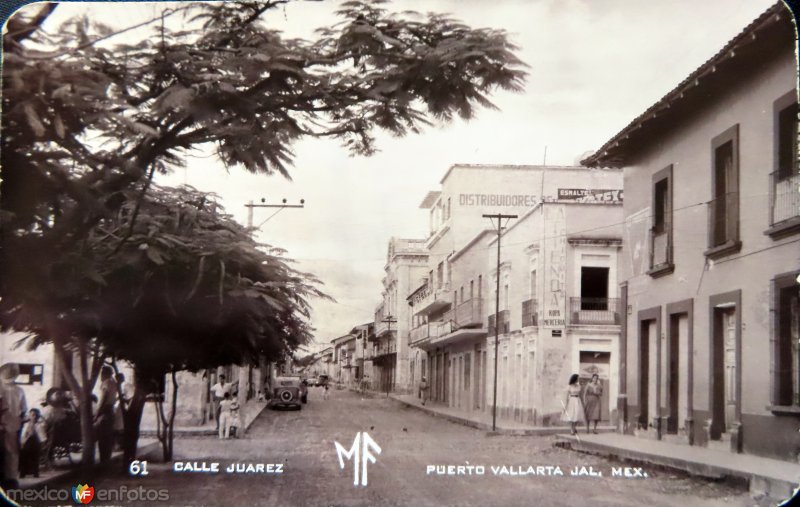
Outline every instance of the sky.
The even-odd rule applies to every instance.
[[[348,332],[355,325],[371,321],[381,293],[389,237],[423,238],[427,236],[427,213],[418,207],[428,190],[436,190],[447,168],[456,163],[486,164],[541,164],[547,147],[546,164],[575,165],[581,155],[600,146],[692,72],[774,2],[763,0],[666,0],[658,2],[626,0],[398,0],[385,5],[389,10],[449,13],[472,27],[503,28],[519,48],[518,55],[529,67],[524,93],[496,92],[491,98],[498,110],[480,110],[475,119],[434,126],[419,135],[399,138],[378,134],[378,153],[370,157],[353,157],[335,141],[310,139],[294,145],[296,156],[289,181],[279,176],[255,176],[235,167],[228,170],[209,153],[187,159],[187,167],[157,180],[162,185],[188,184],[218,194],[225,209],[243,224],[247,219],[246,202],[264,199],[269,203],[305,201],[305,208],[297,209],[255,209],[254,218],[259,240],[288,250],[287,256],[297,260],[297,268],[316,274],[325,284],[323,288],[337,302],[313,301],[316,342],[321,345]],[[52,30],[71,16],[84,14],[119,29],[153,18],[166,3],[61,3],[45,27]],[[298,2],[268,13],[263,21],[288,36],[311,38],[315,28],[335,23],[336,2]],[[134,31],[118,36],[113,42],[125,43],[138,34]]]

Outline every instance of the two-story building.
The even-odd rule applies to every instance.
[[[800,230],[800,177],[797,148],[797,70],[795,30],[790,11],[780,1],[754,21],[683,81],[583,162],[588,166],[624,168],[624,247],[620,257],[621,295],[624,312],[620,367],[622,373],[618,404],[625,431],[647,437],[795,461],[800,454]]]
[[[581,249],[612,249],[613,255],[598,254],[593,266],[590,252],[579,275],[597,282],[596,294],[584,293],[584,306],[594,297],[602,299],[597,312],[607,312],[616,290],[616,252],[621,238],[605,225],[620,222],[622,177],[620,170],[593,170],[581,167],[506,166],[452,166],[443,179],[443,191],[429,193],[421,206],[431,209],[431,234],[427,245],[431,256],[427,275],[407,298],[412,314],[413,381],[417,386],[423,375],[428,379],[430,399],[467,412],[491,411],[494,400],[493,356],[497,276],[496,230],[485,214],[512,214],[518,217],[505,234],[513,234],[513,239],[502,251],[499,335],[505,347],[498,369],[498,404],[500,416],[530,422],[552,420],[551,404],[559,402],[549,394],[557,390],[561,396],[568,374],[557,382],[551,363],[557,359],[559,365],[577,372],[583,362],[588,371],[603,363],[606,378],[610,376],[610,355],[619,331],[619,322],[584,323],[580,325],[599,326],[595,334],[608,336],[602,344],[572,334],[573,326],[566,327],[567,303],[580,306],[581,289],[561,289],[559,302],[551,310],[549,322],[561,322],[560,341],[584,343],[587,355],[576,354],[539,361],[559,386],[539,391],[539,400],[549,399],[546,409],[541,401],[534,402],[535,350],[520,335],[521,328],[537,328],[539,317],[537,291],[530,288],[574,280],[566,271],[573,265],[565,246],[556,258],[554,241],[546,241],[557,216],[561,219],[557,236],[566,246],[566,230],[575,236],[576,247],[570,246],[569,253]],[[603,226],[599,244],[590,232],[585,238],[578,233],[589,227],[584,224]],[[526,349],[508,351],[511,344],[524,343]],[[479,188],[494,190],[495,194],[470,193]],[[534,250],[546,247],[549,254],[533,255]],[[603,273],[606,289],[601,296],[599,286]],[[507,193],[530,188],[529,195]],[[587,319],[588,307],[577,313]],[[567,301],[567,295],[578,298],[577,302]],[[542,266],[531,265],[536,257]],[[555,213],[545,221],[544,213]],[[504,193],[499,183],[508,184]]]

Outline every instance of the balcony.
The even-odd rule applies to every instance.
[[[499,326],[498,334],[507,334],[510,330],[510,314],[509,310],[503,310],[499,312]],[[488,335],[492,337],[495,333],[495,320],[496,316],[494,312],[488,316]]]
[[[456,307],[455,314],[455,323],[459,328],[468,327],[479,327],[483,324],[482,305],[483,302],[481,298],[473,298],[463,302]]]
[[[615,298],[580,298],[574,297],[570,299],[570,324],[575,325],[619,325],[621,320],[619,309],[619,299]]]
[[[522,327],[538,326],[537,308],[537,301],[534,299],[530,299],[522,302]]]
[[[415,309],[415,313],[421,315],[429,315],[437,312],[447,307],[451,304],[450,297],[450,291],[449,284],[446,283],[435,289],[428,284],[413,296],[412,303]]]
[[[374,334],[370,335],[368,341],[374,342],[387,335],[396,333],[396,329],[397,323],[393,320],[382,320],[375,322],[374,330]]]
[[[373,359],[379,360],[386,357],[396,353],[396,349],[397,345],[395,339],[391,339],[380,342],[374,349]]]
[[[658,228],[654,227],[649,230],[649,235],[650,253],[648,274],[653,277],[657,277],[674,271],[673,256],[672,233],[671,224],[667,223]]]
[[[770,211],[770,228],[765,232],[774,238],[778,238],[791,233],[800,231],[800,174],[796,171],[792,174],[785,171],[777,171],[770,174],[770,188],[771,192]]]
[[[739,193],[731,192],[716,197],[708,203],[708,244],[709,248],[704,254],[713,259],[738,251],[742,245],[739,239]]]

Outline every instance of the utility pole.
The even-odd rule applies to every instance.
[[[497,219],[497,252],[496,275],[496,301],[495,324],[494,361],[493,404],[492,411],[492,431],[496,431],[497,388],[498,370],[498,354],[499,332],[500,320],[499,316],[500,288],[500,262],[502,223],[502,219],[513,219],[518,217],[518,215],[506,215],[499,213],[497,214],[483,214],[483,218]]]
[[[242,423],[241,430],[241,434],[244,435],[247,425],[245,420],[246,416],[246,402],[249,388],[250,376],[252,365],[248,365],[246,369],[244,366],[239,368],[238,383],[239,386],[237,399],[238,398],[240,418]],[[261,204],[254,204],[251,199],[245,206],[248,210],[247,225],[249,229],[253,229],[253,220],[254,208],[280,208],[276,212],[271,215],[258,226],[259,228],[267,221],[285,208],[304,208],[304,199],[301,199],[299,205],[295,205],[287,204],[287,199],[283,199],[281,204],[267,204],[265,198],[261,198]],[[271,373],[272,369],[270,366],[268,374],[270,385],[272,385]],[[260,387],[264,385],[264,378],[259,380]]]
[[[287,199],[284,198],[280,204],[267,204],[265,198],[261,198],[261,204],[255,204],[251,199],[245,206],[248,210],[248,215],[247,222],[248,228],[253,228],[253,212],[254,208],[279,208],[278,211],[266,219],[261,225],[277,214],[279,212],[286,208],[304,208],[304,199],[300,199],[300,204],[287,204]]]

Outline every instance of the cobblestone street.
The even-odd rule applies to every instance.
[[[363,398],[352,392],[332,390],[330,400],[322,400],[321,391],[312,387],[309,402],[301,411],[266,411],[255,421],[246,439],[225,441],[207,437],[176,440],[176,461],[219,462],[221,473],[174,473],[171,467],[150,459],[148,477],[139,478],[110,474],[85,480],[98,491],[115,487],[169,489],[169,505],[307,505],[330,506],[408,505],[413,506],[456,505],[637,506],[693,506],[754,505],[746,491],[663,471],[646,469],[647,479],[611,478],[611,467],[627,465],[552,447],[552,437],[487,436],[485,432],[443,421],[384,398]],[[344,470],[339,467],[334,440],[349,449],[357,431],[367,431],[382,448],[376,464],[370,465],[368,487],[353,487],[353,461],[347,462]],[[233,462],[285,464],[283,474],[226,474],[223,469]],[[490,466],[515,468],[533,465],[560,467],[565,476],[530,475],[526,476],[494,475]],[[486,475],[439,476],[426,474],[427,465],[468,465],[485,465]],[[570,477],[574,466],[587,466],[603,473],[603,477]],[[57,485],[69,489],[74,483]]]

